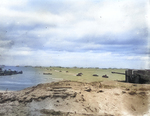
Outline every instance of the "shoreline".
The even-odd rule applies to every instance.
[[[8,84],[6,79],[6,83],[1,86],[2,87],[2,91],[5,91],[8,87],[8,91],[15,91],[26,88],[26,84],[25,86],[23,85],[24,83],[28,83],[28,79],[29,80],[31,79],[36,80],[36,77],[34,77],[34,71],[38,71],[36,73],[36,75],[40,75],[37,81],[40,83],[42,83],[41,80],[44,82],[53,81],[70,80],[75,81],[86,82],[101,81],[118,80],[122,80],[125,78],[121,75],[115,75],[111,74],[111,71],[119,71],[124,72],[124,69],[95,69],[91,68],[87,69],[73,68],[63,68],[53,67],[33,68],[30,70],[30,68],[26,68],[22,67],[25,69],[19,69],[22,70],[25,72],[24,70],[30,71],[33,72],[33,74],[32,75],[28,75],[28,73],[24,73],[21,75],[20,75],[21,77],[14,78],[13,80],[8,78],[8,83],[10,80],[11,85],[9,87],[9,83]],[[22,85],[21,84],[24,86],[18,87],[17,83],[19,79],[25,79],[26,82],[22,81],[18,84]],[[110,77],[108,78],[104,78],[101,76],[105,74],[106,74]],[[43,75],[43,73],[50,73],[53,75]],[[81,72],[83,75],[81,76],[76,76],[76,75]],[[93,74],[97,74],[99,76],[93,76]],[[28,77],[32,76],[33,77],[29,78]],[[2,81],[3,83],[3,78]],[[35,83],[37,82],[32,82]],[[29,85],[31,88],[30,84]],[[27,79],[27,82],[26,80]]]
[[[7,92],[5,93],[10,92],[14,92],[16,91],[12,91],[0,90],[0,94],[1,93]]]

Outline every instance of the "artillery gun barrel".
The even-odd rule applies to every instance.
[[[112,72],[112,73],[116,74],[127,75],[124,73],[116,72]]]
[[[150,70],[137,70],[129,69],[124,72],[126,73],[117,72],[113,72],[111,73],[118,74],[125,75],[125,82],[134,83],[140,83],[141,84],[146,83],[150,83]]]

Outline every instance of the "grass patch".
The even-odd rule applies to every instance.
[[[42,72],[48,72],[53,74],[51,75],[55,78],[61,78],[65,80],[77,81],[84,82],[90,82],[101,81],[116,80],[123,81],[125,80],[125,76],[124,75],[114,74],[110,73],[113,72],[119,72],[124,73],[125,71],[125,69],[106,69],[90,68],[70,68],[54,67],[49,67],[47,68],[41,68],[39,69],[44,71]],[[103,78],[102,76],[106,74],[110,78]],[[75,76],[79,73],[83,73],[83,75],[81,76]],[[97,74],[99,76],[93,76],[93,74]]]

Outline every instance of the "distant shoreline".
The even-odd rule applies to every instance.
[[[7,90],[9,91],[4,90],[0,90],[0,93],[9,92],[13,92],[15,91]]]

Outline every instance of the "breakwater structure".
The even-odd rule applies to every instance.
[[[23,74],[23,71],[15,71],[17,70],[12,71],[11,69],[6,70],[2,70],[2,68],[0,68],[0,76],[12,75],[17,74]]]

